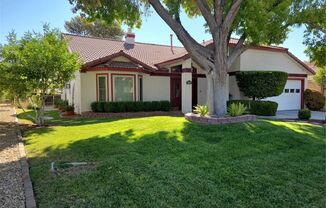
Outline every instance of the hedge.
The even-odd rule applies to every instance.
[[[304,100],[306,105],[308,109],[316,111],[320,110],[324,107],[325,103],[325,96],[319,92],[317,91],[315,91],[308,89],[304,91]]]
[[[298,118],[304,120],[309,120],[311,116],[311,111],[308,109],[302,109],[300,110],[299,110],[298,114]]]
[[[152,111],[170,111],[171,105],[169,101],[146,101],[144,102],[138,101],[134,102],[95,102],[91,103],[91,108],[93,112],[110,112],[114,113],[123,112],[138,112],[143,111],[147,112]]]
[[[244,100],[231,100],[227,102],[227,106],[231,105],[233,103],[240,103],[244,104],[247,108],[249,113],[256,115],[269,116],[275,116],[278,107],[278,103],[270,101],[262,101]]]
[[[288,73],[277,71],[242,71],[236,73],[236,78],[240,91],[244,93],[247,97],[252,98],[255,100],[256,98],[261,99],[280,95],[283,91],[288,77]]]

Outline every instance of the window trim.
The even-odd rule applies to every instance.
[[[136,95],[137,97],[136,90],[136,74],[123,74],[115,73],[111,73],[111,93],[113,103],[115,100],[115,96],[114,81],[114,77],[132,77],[133,79],[133,101],[136,101]]]
[[[99,101],[99,77],[105,77],[106,81],[105,83],[106,85],[105,90],[106,88],[106,101],[109,101],[109,88],[108,90],[109,84],[108,73],[98,73],[100,74],[96,74],[96,100]]]

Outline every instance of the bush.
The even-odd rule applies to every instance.
[[[228,107],[228,111],[231,117],[232,116],[240,116],[244,114],[246,112],[247,108],[244,104],[240,103],[233,103]]]
[[[161,101],[161,110],[164,111],[170,111],[171,107],[171,103],[168,101]]]
[[[237,104],[240,103],[244,104],[247,109],[249,112],[250,113],[255,115],[270,116],[275,116],[277,111],[278,105],[276,102],[268,101],[261,101],[243,100],[232,100],[227,102],[227,106],[229,106],[233,103]]]
[[[74,105],[68,105],[65,107],[65,111],[68,112],[74,112]]]
[[[205,116],[208,115],[208,106],[204,105],[197,105],[196,107],[195,105],[195,110],[193,111],[201,116]]]
[[[240,91],[244,93],[247,97],[252,98],[255,100],[256,98],[261,99],[280,95],[283,91],[288,77],[288,74],[284,72],[274,71],[243,71],[236,73],[236,78]]]
[[[148,101],[144,101],[146,102],[143,102],[143,111],[149,112],[147,111],[152,111],[152,103]]]
[[[91,104],[91,108],[93,112],[106,112],[104,111],[105,103],[107,102],[92,102]]]
[[[127,101],[129,102],[95,102],[91,103],[91,108],[93,112],[114,112],[112,113],[121,112],[132,112],[147,111],[145,112],[154,111],[169,111],[171,107],[171,105],[169,101],[155,101],[149,102],[151,101],[141,102],[142,101],[131,102]]]
[[[299,110],[298,114],[298,118],[304,120],[309,120],[311,116],[311,111],[308,109],[302,109],[300,110]]]
[[[60,110],[64,111],[68,105],[68,101],[65,101],[60,99],[56,99],[54,104],[55,106],[56,107]]]
[[[97,103],[99,102],[92,102],[91,104],[91,108],[92,112],[97,112]]]
[[[252,101],[250,105],[250,112],[255,115],[270,116],[275,116],[278,107],[278,103],[270,101]]]
[[[308,109],[316,111],[320,110],[324,107],[325,103],[325,96],[323,96],[320,92],[307,89],[304,93],[304,100],[306,105]]]

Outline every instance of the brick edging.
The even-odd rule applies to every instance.
[[[25,207],[28,208],[37,208],[36,203],[34,195],[32,183],[29,172],[29,166],[26,155],[25,148],[23,143],[23,139],[19,125],[18,119],[17,117],[16,110],[14,107],[15,120],[17,127],[17,135],[19,142],[18,146],[20,157],[20,161],[22,173],[23,188],[24,192],[25,200]]]
[[[245,115],[233,117],[230,116],[226,117],[212,117],[206,116],[208,117],[202,117],[196,114],[190,113],[186,113],[188,114],[185,114],[186,119],[190,121],[205,124],[211,124],[215,125],[232,123],[247,122],[252,121],[254,121],[258,118],[254,115]]]

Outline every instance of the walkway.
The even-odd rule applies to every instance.
[[[276,116],[270,116],[266,117],[262,116],[259,118],[264,118],[277,119],[275,120],[281,119],[279,120],[286,119],[298,119],[298,111],[296,110],[289,110],[285,111],[277,111]],[[311,120],[315,120],[324,121],[326,120],[326,112],[312,111],[311,114]]]
[[[18,145],[17,127],[15,123],[14,124],[15,120],[13,108],[8,105],[4,104],[0,104],[0,208],[21,208],[25,207],[24,198],[23,184],[22,179],[22,174],[20,160],[20,155]]]

